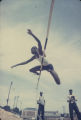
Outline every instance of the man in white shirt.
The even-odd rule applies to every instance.
[[[69,111],[71,120],[75,120],[73,118],[73,111],[75,111],[77,115],[78,120],[81,120],[81,117],[78,107],[76,103],[77,99],[75,97],[72,93],[73,93],[72,89],[70,89],[69,92],[69,94],[67,102],[69,102]]]
[[[41,119],[44,120],[44,113],[45,101],[43,96],[43,92],[40,92],[40,96],[38,102],[37,100],[37,104],[39,104],[38,111],[37,120],[39,120],[41,116]]]

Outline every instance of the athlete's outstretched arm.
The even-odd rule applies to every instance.
[[[28,29],[28,34],[32,36],[37,42],[38,43],[39,51],[42,52],[42,46],[40,40],[34,35],[30,29]]]
[[[11,66],[11,68],[13,68],[17,66],[26,64],[34,60],[35,59],[37,58],[34,56],[28,60],[24,62],[22,62],[18,64]]]

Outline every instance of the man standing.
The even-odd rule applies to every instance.
[[[75,97],[72,93],[73,93],[72,89],[70,89],[69,92],[69,94],[67,102],[69,102],[69,111],[71,120],[75,120],[73,118],[73,112],[74,110],[77,115],[78,120],[81,120],[81,118],[79,110],[77,106],[76,101],[77,101]]]
[[[43,92],[40,92],[40,96],[38,102],[37,100],[37,104],[39,104],[37,117],[37,120],[39,120],[41,116],[41,119],[44,120],[44,113],[45,101],[43,96]]]

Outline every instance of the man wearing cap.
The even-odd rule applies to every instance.
[[[73,118],[73,112],[74,110],[77,115],[78,120],[81,120],[81,116],[77,105],[76,103],[77,99],[75,97],[72,93],[73,93],[72,89],[70,89],[69,92],[69,94],[67,102],[69,102],[69,111],[71,120],[75,120]]]
[[[40,96],[38,102],[37,100],[37,104],[39,104],[38,111],[37,120],[41,119],[40,118],[41,116],[42,120],[44,120],[44,111],[45,101],[43,96],[43,92],[40,92]]]

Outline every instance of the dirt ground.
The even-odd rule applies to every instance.
[[[0,120],[22,120],[19,116],[12,113],[6,111],[2,109],[0,109]]]
[[[10,112],[8,112],[2,109],[0,109],[0,120],[22,120],[24,119],[20,118],[21,117]],[[51,120],[71,120],[68,118],[64,118],[60,119],[56,118]],[[73,119],[76,120],[77,120],[77,118]]]

